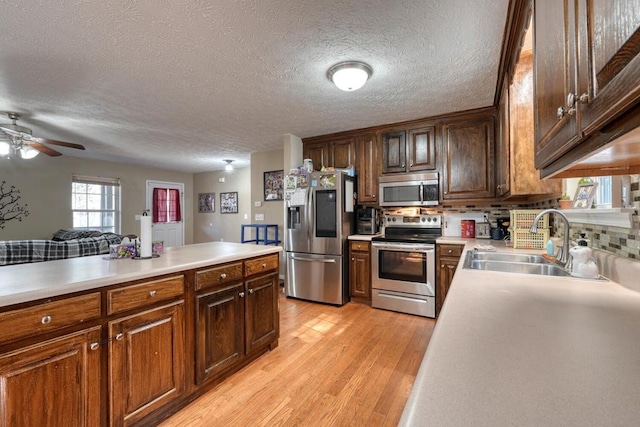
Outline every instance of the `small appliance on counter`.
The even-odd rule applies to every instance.
[[[491,230],[491,239],[496,240],[502,240],[509,235],[510,217],[503,217],[497,219],[497,228]]]
[[[357,214],[357,233],[364,235],[373,235],[378,233],[377,209],[370,207],[366,207],[358,209]]]
[[[475,233],[475,237],[481,239],[489,239],[491,236],[491,232],[490,223],[486,222],[482,222],[480,223],[476,223]]]
[[[465,220],[461,220],[461,237],[464,238],[475,238],[476,236],[475,227],[476,223],[475,220],[471,220],[463,219]]]

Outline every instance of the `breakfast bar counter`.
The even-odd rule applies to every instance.
[[[637,425],[640,417],[637,393],[640,387],[640,292],[610,281],[484,271],[462,268],[466,254],[476,244],[489,242],[468,240],[400,422],[400,426],[538,426]],[[498,252],[532,253],[531,250],[514,250],[492,241]],[[631,267],[636,270],[635,281],[640,274],[640,262]]]
[[[60,260],[0,267],[0,307],[87,290],[129,281],[135,280],[228,262],[281,252],[282,247],[222,242],[211,242],[175,247],[165,248],[164,253],[158,258],[135,260],[129,258],[121,259],[108,259],[108,255],[98,255]]]

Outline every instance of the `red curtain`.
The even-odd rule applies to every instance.
[[[153,222],[156,223],[177,222],[181,222],[180,197],[180,193],[178,189],[157,188],[153,188]]]

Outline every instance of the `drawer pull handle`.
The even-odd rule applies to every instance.
[[[262,268],[266,268],[267,267],[267,263],[263,263],[262,266]]]
[[[155,290],[151,290],[149,293],[151,297],[155,297],[157,295],[157,291]]]
[[[52,319],[52,317],[48,315],[46,316],[45,316],[41,319],[41,323],[46,325],[47,324],[51,323]]]
[[[254,293],[254,289],[250,288],[249,289],[249,293],[252,294]]]
[[[220,276],[221,279],[226,279],[227,276],[226,273],[221,273]]]
[[[91,350],[95,350],[99,348],[99,343],[95,342],[90,344],[90,348]]]
[[[121,341],[124,337],[124,334],[122,333],[118,333],[115,337],[115,338],[117,341]]]
[[[239,295],[240,298],[244,298],[245,294],[244,292],[240,292]]]

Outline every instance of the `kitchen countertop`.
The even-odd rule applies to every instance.
[[[371,238],[381,235],[381,233],[378,233],[374,235],[367,235],[357,234],[348,236],[348,240],[370,241],[373,239]]]
[[[281,252],[282,247],[224,242],[212,242],[167,248],[160,257],[142,260],[122,259],[109,260],[107,255],[99,255],[0,267],[0,307],[45,298],[161,275],[264,255]]]
[[[485,240],[469,239],[449,291],[400,422],[400,426],[526,426],[561,425],[581,426],[602,425],[637,425],[640,418],[638,395],[640,387],[640,293],[613,282],[462,269],[466,252]],[[541,253],[537,251],[507,249],[501,241],[489,241],[500,252]]]

